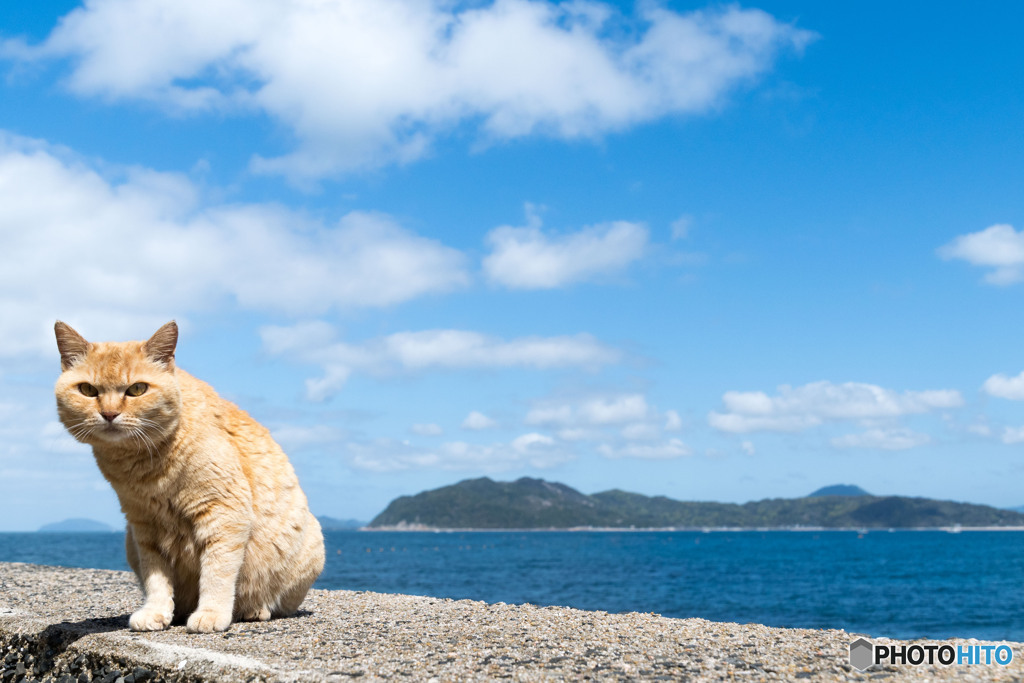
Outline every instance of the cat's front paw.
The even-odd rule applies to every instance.
[[[220,611],[209,609],[201,609],[194,612],[187,620],[187,631],[195,633],[209,633],[223,631],[227,630],[231,623],[232,617],[231,611]]]
[[[144,607],[131,615],[129,621],[129,626],[132,631],[157,631],[169,628],[171,624],[172,615],[169,611],[165,612],[155,608]]]

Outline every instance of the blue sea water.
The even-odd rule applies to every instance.
[[[1024,532],[870,531],[746,532],[326,532],[327,567],[315,587],[402,593],[497,602],[568,606],[612,612],[634,611],[786,627],[835,628],[875,636],[942,639],[952,637],[1024,641]],[[0,560],[126,570],[122,533],[0,533]]]

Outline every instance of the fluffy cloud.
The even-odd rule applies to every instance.
[[[286,450],[295,450],[338,443],[342,442],[348,435],[345,431],[332,426],[324,425],[290,425],[286,424],[275,427],[272,431],[272,437]]]
[[[986,380],[982,387],[983,391],[991,396],[1013,400],[1024,400],[1024,371],[1015,377],[1010,377],[1000,374],[993,375]]]
[[[803,416],[752,416],[733,413],[719,413],[712,411],[708,418],[710,426],[720,431],[735,433],[746,433],[760,431],[798,432],[821,423],[821,419],[813,415]]]
[[[619,352],[602,344],[589,335],[546,337],[525,337],[507,340],[463,330],[433,330],[398,333],[357,344],[332,341],[333,328],[322,322],[311,322],[288,327],[268,326],[261,329],[264,346],[270,354],[288,356],[298,361],[322,365],[323,377],[307,380],[307,396],[312,400],[321,401],[336,395],[353,372],[358,371],[380,376],[431,369],[505,368],[549,369],[571,367],[590,369],[617,362],[621,356]]]
[[[390,439],[377,439],[370,442],[351,442],[346,445],[349,464],[355,468],[375,472],[391,472],[425,468],[449,470],[461,470],[477,472],[498,472],[526,466],[541,468],[549,468],[573,459],[575,455],[550,437],[534,433],[520,435],[509,443],[476,444],[459,441],[447,442],[435,448],[423,448],[407,442]]]
[[[763,392],[725,392],[723,402],[728,413],[711,412],[708,419],[711,426],[721,431],[740,433],[759,431],[800,431],[818,425],[827,420],[862,420],[899,417],[911,414],[919,414],[963,405],[963,398],[957,390],[906,391],[902,393],[869,384],[850,382],[839,384],[821,381],[797,387],[779,386],[777,395],[771,397]]]
[[[588,227],[578,232],[556,236],[548,236],[542,232],[540,218],[528,209],[528,225],[524,227],[502,226],[490,232],[487,239],[492,251],[483,261],[484,272],[492,283],[516,289],[548,289],[620,271],[642,257],[647,245],[648,231],[643,225],[622,221]]]
[[[816,36],[755,9],[726,8],[677,13],[650,3],[639,3],[638,16],[625,17],[606,4],[585,0],[561,3],[516,0],[476,3],[411,0],[92,0],[64,17],[40,46],[8,40],[1,52],[18,59],[70,58],[69,88],[77,93],[111,100],[136,99],[155,101],[178,111],[264,112],[287,127],[299,141],[297,151],[278,159],[255,159],[255,168],[309,179],[356,167],[406,161],[423,156],[433,139],[463,122],[474,122],[484,140],[502,140],[537,134],[566,138],[592,137],[671,114],[704,112],[718,105],[728,93],[769,71],[781,53],[799,51]]]
[[[996,285],[1008,285],[1024,279],[1024,232],[1016,232],[1012,226],[1005,224],[995,224],[981,231],[959,236],[950,243],[939,248],[938,255],[945,260],[956,259],[964,260],[972,265],[992,268],[984,277],[985,282]]]
[[[528,454],[532,452],[537,452],[555,446],[556,442],[552,437],[537,433],[528,433],[518,437],[511,442],[511,446],[513,450],[521,454]]]
[[[861,433],[845,435],[831,439],[832,445],[838,448],[862,448],[892,450],[904,450],[928,444],[931,440],[928,435],[920,433],[907,429],[872,429]]]
[[[497,422],[491,418],[477,411],[472,411],[463,421],[461,425],[463,429],[472,430],[482,430],[491,429],[497,427]]]
[[[4,256],[4,268],[0,270],[0,317],[4,322],[4,334],[0,338],[0,356],[52,349],[52,320],[87,321],[79,331],[117,338],[136,338],[149,333],[171,317],[232,301],[245,308],[294,313],[319,313],[330,309],[383,306],[465,286],[469,282],[462,253],[408,231],[384,214],[354,212],[329,225],[269,203],[203,206],[199,191],[182,176],[129,168],[120,179],[110,180],[66,152],[37,142],[0,134],[0,251]]]
[[[524,421],[527,425],[543,427],[553,430],[559,441],[567,443],[590,442],[594,444],[597,452],[609,458],[667,459],[691,455],[690,449],[678,438],[665,439],[663,432],[679,430],[682,424],[676,411],[661,412],[649,404],[643,394],[615,394],[585,397],[573,402],[544,401],[537,404],[527,412]]]
[[[527,424],[542,425],[557,425],[568,426],[573,425],[596,426],[618,425],[644,420],[653,417],[651,408],[642,394],[622,394],[621,395],[590,397],[579,402],[575,405],[567,403],[543,403],[531,409],[527,414],[525,420]]]
[[[1024,427],[1005,427],[1001,439],[1003,443],[1010,445],[1024,442]]]
[[[990,437],[992,434],[992,429],[988,424],[979,421],[969,425],[965,428],[967,432],[982,437]]]
[[[673,241],[684,239],[688,237],[691,228],[693,224],[693,220],[692,216],[684,215],[672,222],[670,226],[671,233],[671,237]]]
[[[438,425],[434,423],[418,423],[413,425],[410,429],[411,433],[421,436],[438,436],[443,434],[443,429]]]
[[[606,457],[611,458],[668,459],[690,456],[693,452],[679,439],[674,438],[662,443],[655,444],[635,443],[628,443],[617,445],[603,444],[597,450]]]

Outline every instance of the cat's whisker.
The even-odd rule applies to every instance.
[[[153,454],[152,449],[148,440],[142,432],[138,430],[137,436],[141,445],[145,447],[149,460],[151,469],[153,465]]]
[[[68,431],[78,440],[83,441],[94,433],[96,426],[90,421],[84,420],[76,424],[68,427]]]
[[[154,451],[156,447],[151,438],[140,428],[136,427],[133,431],[133,434],[137,436],[141,444],[145,446],[146,451],[149,456],[150,466],[153,467],[153,459]]]
[[[67,424],[66,427],[69,431],[72,431],[80,428],[88,424],[88,420],[83,419],[78,421],[71,424]]]

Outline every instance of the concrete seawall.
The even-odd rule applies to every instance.
[[[373,681],[385,679],[455,681],[509,679],[521,681],[600,680],[760,681],[765,680],[1020,680],[1024,674],[1024,648],[1012,642],[1013,660],[1010,665],[878,665],[862,673],[850,668],[848,648],[856,636],[836,630],[784,629],[661,617],[649,614],[610,614],[562,608],[546,608],[349,591],[312,591],[297,616],[263,623],[240,623],[221,634],[188,634],[181,625],[160,633],[131,633],[127,617],[141,603],[141,595],[130,573],[0,563],[0,683],[33,681],[126,683],[224,681]],[[953,644],[974,644],[979,641],[947,641]]]

